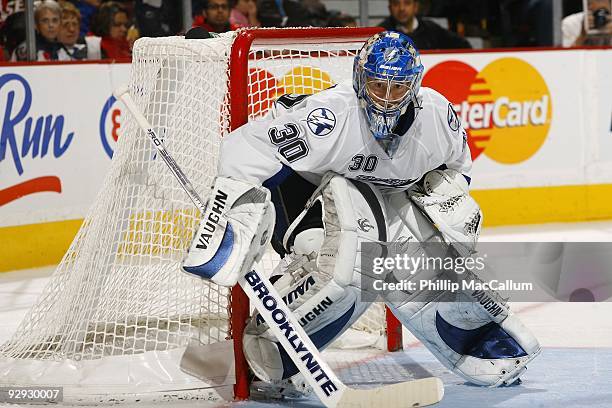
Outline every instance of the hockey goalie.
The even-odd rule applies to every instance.
[[[436,91],[420,86],[424,68],[412,40],[400,33],[386,31],[369,38],[355,58],[352,84],[344,82],[315,95],[282,95],[267,116],[250,122],[223,138],[217,176],[206,211],[183,265],[184,271],[229,287],[260,257],[269,239],[266,232],[273,229],[271,243],[283,259],[270,279],[319,350],[323,349],[352,325],[369,306],[361,297],[361,250],[365,243],[387,243],[402,239],[420,243],[443,242],[459,256],[475,250],[483,214],[469,192],[471,159],[465,130],[448,100]],[[384,299],[400,322],[418,338],[446,368],[474,384],[486,386],[510,385],[519,380],[528,363],[537,356],[541,348],[531,332],[520,322],[497,293],[491,291],[486,295],[497,301],[500,312],[493,315],[467,293],[456,294],[452,302],[443,294],[430,297],[427,293],[393,293]],[[245,355],[254,373],[264,381],[284,380],[298,372],[263,320],[256,314],[248,323],[243,343]],[[447,271],[420,271],[430,279]]]

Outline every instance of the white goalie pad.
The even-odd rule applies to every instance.
[[[493,387],[513,384],[525,371],[528,363],[536,357],[541,351],[538,341],[533,335],[511,311],[494,291],[476,293],[447,294],[427,302],[408,302],[397,308],[389,305],[402,324],[406,327],[449,369],[473,384]]]
[[[353,284],[359,287],[359,279],[361,272],[361,252],[362,244],[368,242],[378,243],[387,241],[388,235],[386,216],[383,197],[375,186],[368,183],[347,179],[341,176],[333,176],[323,191],[323,210],[325,235],[317,261],[318,269],[323,273],[328,273],[341,286]]]
[[[343,333],[363,314],[370,304],[360,300],[361,282],[361,244],[365,242],[381,242],[387,239],[386,218],[382,196],[374,186],[335,175],[325,179],[330,181],[320,188],[317,199],[322,201],[324,221],[324,237],[317,254],[303,255],[290,254],[294,261],[285,266],[285,273],[273,283],[317,348],[323,349]],[[254,372],[265,381],[278,380],[291,377],[297,370],[268,328],[264,321],[255,315],[246,327],[243,343],[246,358]],[[303,232],[296,237],[294,248],[311,247],[314,241],[319,241],[320,230],[316,229],[312,234]],[[300,243],[302,237],[308,243]]]
[[[290,264],[290,268],[300,268],[284,275],[273,283],[298,321],[306,331],[317,348],[322,349],[331,341],[342,333],[345,326],[350,325],[365,309],[369,305],[358,302],[359,291],[354,286],[341,287],[327,277],[314,270],[314,260],[308,262],[305,255]],[[297,373],[297,369],[274,335],[259,314],[255,314],[248,323],[243,337],[243,349],[247,360],[253,372],[261,379],[268,382],[288,378]]]
[[[527,364],[540,353],[540,347],[536,338],[511,312],[506,302],[497,292],[490,290],[467,290],[451,291],[422,289],[415,291],[398,291],[386,294],[386,302],[403,325],[407,328],[449,369],[474,384],[486,386],[511,385],[526,369]],[[438,231],[405,194],[398,194],[388,197],[388,207],[390,240],[415,243],[405,246],[404,252],[413,257],[464,256],[459,252],[449,248],[447,243],[441,242]],[[415,272],[395,271],[394,276],[399,280],[428,281],[432,282],[468,280],[479,280],[473,272],[467,271],[460,276],[451,271],[423,268]]]
[[[188,253],[182,264],[182,269],[186,272],[202,278],[209,279],[222,286],[234,286],[242,273],[252,266],[253,262],[259,260],[271,238],[275,220],[274,207],[270,200],[269,189],[249,183],[229,178],[217,177],[207,204],[205,213],[196,232]]]

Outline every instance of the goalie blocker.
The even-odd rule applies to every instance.
[[[182,269],[186,272],[212,281],[221,286],[233,286],[253,263],[261,258],[270,239],[275,220],[274,207],[270,199],[269,189],[246,182],[224,177],[217,177],[207,204],[205,213],[195,234],[188,253],[182,264]]]

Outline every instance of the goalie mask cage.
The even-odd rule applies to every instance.
[[[149,139],[125,110],[124,127],[105,182],[74,240],[34,307],[29,311],[10,340],[0,347],[0,386],[63,386],[66,402],[95,402],[175,398],[213,398],[220,390],[179,370],[179,362],[190,336],[209,343],[234,338],[236,367],[235,398],[248,397],[248,371],[241,347],[242,332],[250,312],[247,298],[239,287],[228,289],[180,273],[180,264],[199,222],[199,214],[157,154]],[[142,38],[134,46],[130,90],[133,98],[197,190],[206,196],[215,175],[220,137],[255,117],[262,115],[282,93],[311,94],[352,77],[353,58],[367,38],[378,32],[379,28],[298,29],[246,29],[205,40],[186,40],[182,37]],[[358,323],[358,330],[385,331],[383,306],[374,305]],[[389,350],[401,347],[401,327],[388,311]],[[265,256],[264,267],[270,270],[274,261]]]

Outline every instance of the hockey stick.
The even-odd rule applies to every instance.
[[[340,381],[322,357],[318,350],[304,331],[266,276],[260,274],[255,270],[247,271],[238,282],[301,373],[324,405],[328,407],[369,407],[378,405],[386,407],[410,407],[430,405],[439,402],[443,395],[443,386],[440,378],[432,377],[367,389],[354,389],[348,387]],[[205,205],[184,173],[168,152],[148,121],[132,100],[127,86],[114,91],[115,97],[121,100],[141,128],[150,138],[160,155],[189,197],[203,215],[205,211]]]

